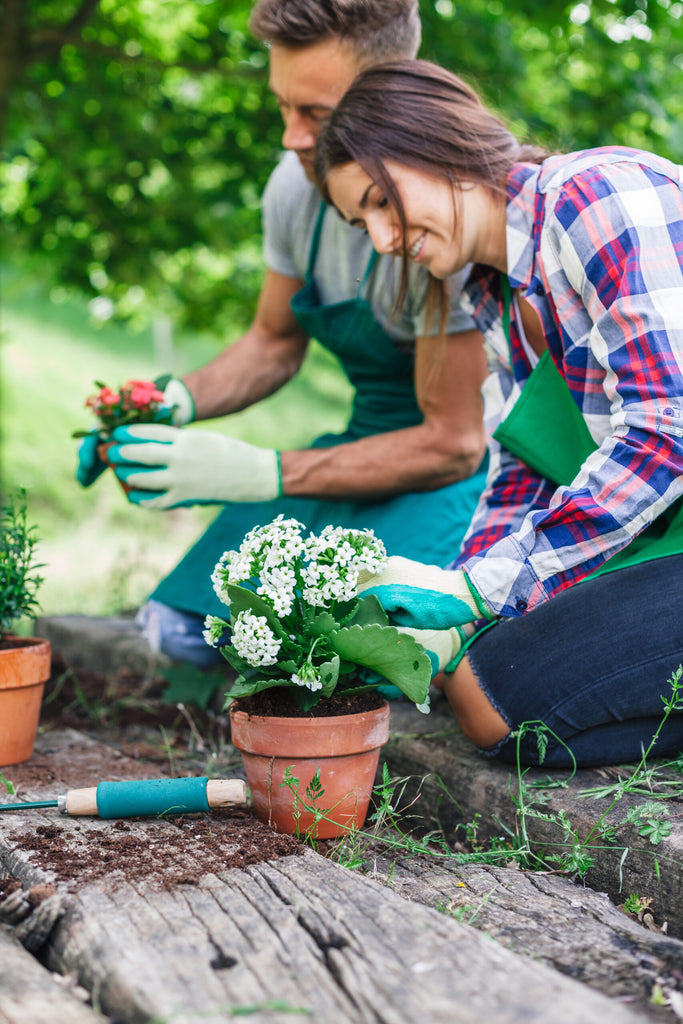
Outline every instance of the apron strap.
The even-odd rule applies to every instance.
[[[326,203],[322,200],[318,213],[314,229],[309,255],[308,264],[306,272],[306,281],[313,279],[313,270],[318,253],[323,222],[326,210]]]
[[[374,268],[379,255],[375,249],[373,248],[363,277],[359,285],[358,293],[359,297],[365,287]]]
[[[306,282],[312,281],[314,268],[319,248],[324,218],[326,212],[327,204],[322,200],[318,213],[315,225],[309,253],[308,265],[306,272]],[[359,283],[358,295],[360,295],[365,287],[378,259],[378,253],[373,248],[365,271],[362,279]]]

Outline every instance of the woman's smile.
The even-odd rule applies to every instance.
[[[427,234],[426,230],[424,231],[413,244],[408,251],[409,258],[418,262]]]
[[[377,251],[382,254],[397,255],[405,251],[410,260],[421,263],[437,278],[446,278],[472,262],[488,263],[505,271],[505,207],[479,185],[469,185],[455,189],[450,182],[388,160],[384,166],[392,180],[403,206],[405,230],[398,211],[377,183],[355,162],[330,169],[326,183],[331,199],[340,213],[350,224],[367,230]]]

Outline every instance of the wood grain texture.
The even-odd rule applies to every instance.
[[[0,1024],[102,1024],[103,1018],[70,991],[68,986],[58,983],[50,972],[26,951],[7,926],[0,926]]]
[[[541,880],[503,869],[492,872],[468,865],[467,876],[401,864],[371,879],[310,851],[238,870],[206,872],[197,884],[176,884],[167,888],[111,870],[102,878],[78,885],[57,879],[36,857],[30,845],[37,828],[49,823],[74,852],[115,825],[96,819],[70,819],[45,810],[0,815],[0,858],[2,869],[28,884],[53,883],[58,902],[46,902],[17,926],[29,947],[34,924],[41,957],[51,970],[77,979],[90,992],[93,1004],[120,1024],[163,1020],[173,1024],[216,1024],[244,1011],[255,1024],[288,1024],[297,1019],[346,1024],[524,1024],[631,1024],[657,1018],[621,1001],[641,997],[652,977],[673,974],[681,944],[659,935],[639,944],[609,902],[592,893],[595,904],[585,902],[583,890],[562,879]],[[98,745],[52,734],[49,753],[40,751],[56,785],[83,785]],[[186,857],[193,858],[191,834],[166,820],[127,822],[128,835],[154,850],[163,850],[173,836],[188,836]],[[469,904],[460,922],[453,914],[455,896],[467,888]],[[635,991],[616,982],[631,970],[642,987]],[[474,913],[487,921],[486,933],[465,922]],[[121,778],[133,770],[126,760],[113,758]],[[604,952],[630,943],[629,955]],[[46,788],[34,783],[30,794],[39,798]],[[660,1019],[674,1021],[672,1012],[663,1008]],[[598,951],[591,971],[589,944]]]

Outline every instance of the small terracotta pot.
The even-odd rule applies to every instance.
[[[322,839],[341,835],[364,824],[377,769],[380,748],[389,738],[389,705],[385,700],[380,708],[347,715],[324,717],[282,717],[250,715],[231,706],[230,713],[232,743],[241,753],[257,817],[279,832],[306,834]],[[316,824],[314,810],[304,810],[302,803],[311,805],[305,791],[319,768],[322,793],[314,805],[327,813]],[[293,791],[281,783],[288,768],[299,781],[296,793],[297,809]]]
[[[113,440],[100,443],[97,447],[97,453],[99,458],[111,468],[114,470],[114,464],[109,461],[108,454],[109,449],[116,443]],[[114,475],[125,493],[129,493],[131,489],[127,484],[118,478],[114,472]]]
[[[0,767],[17,764],[27,760],[32,756],[45,682],[50,676],[51,662],[50,643],[45,640],[4,635],[3,640],[11,642],[11,646],[0,647]]]

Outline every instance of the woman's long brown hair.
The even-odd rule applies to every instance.
[[[507,176],[513,163],[519,159],[539,162],[547,154],[533,147],[522,146],[499,117],[490,111],[466,82],[440,66],[417,60],[385,63],[368,68],[356,78],[322,129],[317,142],[315,168],[318,186],[327,203],[331,201],[327,185],[328,174],[333,168],[357,162],[382,191],[397,212],[403,235],[402,270],[396,305],[400,309],[405,299],[409,283],[409,265],[406,248],[406,217],[399,193],[386,167],[386,161],[391,160],[434,178],[445,180],[453,186],[457,220],[457,188],[463,182],[481,184],[494,194],[505,196]],[[428,316],[438,313],[442,330],[447,316],[448,298],[444,283],[430,276],[427,304]]]

